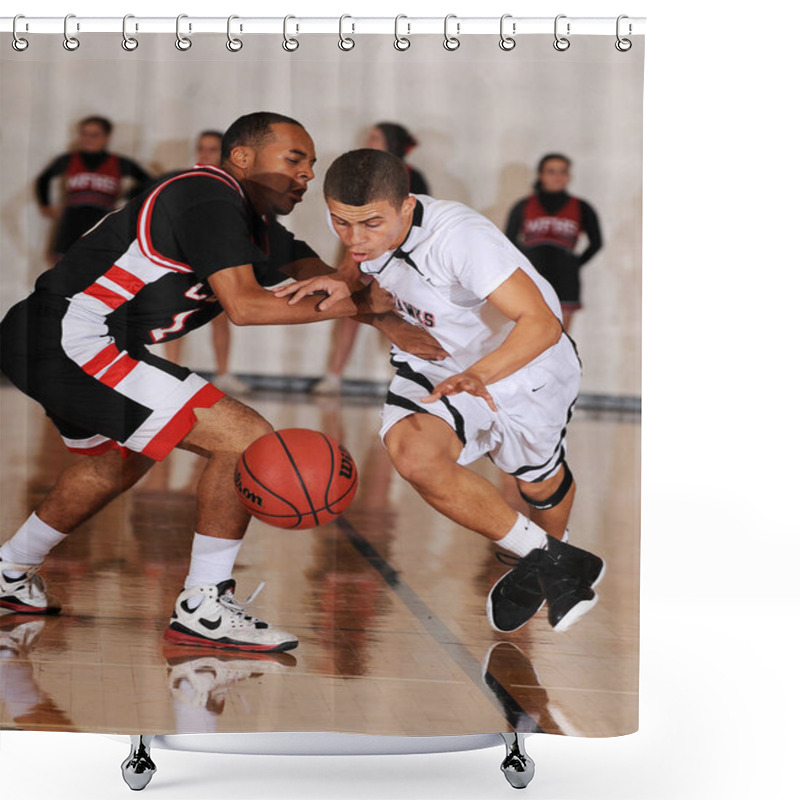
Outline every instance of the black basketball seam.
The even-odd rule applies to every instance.
[[[295,505],[280,495],[270,489],[257,478],[250,469],[245,456],[245,453],[242,453],[241,460],[242,460],[242,464],[247,473],[253,480],[257,484],[274,497],[280,500],[295,511],[294,516],[298,518],[298,525],[302,520],[303,515]],[[265,516],[275,516],[279,518],[287,517],[290,515],[273,515],[269,514]]]
[[[335,453],[328,437],[323,434],[320,434],[322,437],[329,450],[330,458],[330,465],[328,483],[324,495],[325,509],[330,513],[334,513],[329,503],[328,496],[331,489],[336,464],[335,459]]]
[[[296,464],[288,447],[281,436],[279,431],[275,431],[275,432],[298,479],[305,495],[314,518],[316,525],[319,526],[319,519],[317,515],[317,511],[314,507],[313,501],[308,491],[299,469]]]

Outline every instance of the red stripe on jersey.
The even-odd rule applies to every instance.
[[[167,186],[176,181],[190,177],[203,176],[222,181],[232,188],[236,189],[243,198],[243,193],[237,182],[227,173],[220,169],[204,165],[201,170],[183,173],[168,180],[157,187],[148,197],[139,213],[139,218],[137,222],[137,237],[141,250],[148,259],[161,266],[184,272],[192,271],[190,265],[170,259],[157,251],[152,240],[150,229],[153,211],[158,194]],[[212,174],[205,170],[213,170],[216,174]]]
[[[186,403],[148,444],[142,451],[142,454],[152,459],[159,461],[163,460],[176,445],[189,433],[196,421],[194,411],[199,408],[209,408],[226,395],[212,384],[207,384],[194,395]]]
[[[92,447],[83,448],[79,446],[75,446],[65,445],[69,451],[78,454],[90,456],[99,455],[111,450],[115,450],[119,451],[122,458],[127,458],[133,452],[127,448],[112,440],[108,440]]]
[[[115,361],[103,375],[98,380],[105,385],[113,388],[136,367],[140,362],[124,353],[119,359]]]
[[[113,310],[126,302],[128,298],[109,289],[97,283],[95,283],[84,289],[83,294],[93,297],[106,305]]]
[[[102,350],[89,361],[82,365],[82,370],[88,374],[94,376],[107,366],[119,356],[119,351],[115,344],[110,344]]]
[[[130,293],[135,295],[139,291],[146,285],[145,282],[133,274],[123,269],[116,265],[106,272],[104,277],[115,284],[123,288]]]

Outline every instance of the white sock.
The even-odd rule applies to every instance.
[[[195,533],[193,541],[189,573],[185,582],[185,588],[191,588],[202,585],[217,584],[231,578],[234,564],[243,540],[234,540],[217,538]],[[199,604],[202,598],[193,598]]]
[[[519,556],[525,556],[534,549],[543,548],[548,544],[545,531],[533,522],[521,514],[518,514],[517,520],[509,532],[501,539],[496,541],[497,545]]]
[[[0,547],[0,559],[7,563],[29,566],[41,564],[52,549],[64,539],[67,535],[56,530],[42,521],[34,512],[11,538]],[[19,577],[23,574],[16,571],[3,570],[10,578]]]

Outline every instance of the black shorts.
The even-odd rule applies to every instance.
[[[526,251],[526,255],[536,269],[554,288],[562,306],[569,309],[578,309],[582,307],[579,259],[575,254],[567,250],[548,245],[542,245]]]
[[[67,299],[41,292],[36,292],[10,310],[0,325],[0,369],[23,392],[40,403],[57,427],[69,450],[93,456],[111,449],[139,452],[155,460],[161,460],[185,437],[196,421],[194,409],[210,407],[225,394],[191,371],[149,353],[144,346],[126,351],[108,336],[96,342],[96,357],[79,364],[61,345],[70,325]]]

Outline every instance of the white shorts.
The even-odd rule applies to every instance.
[[[493,412],[484,399],[463,392],[445,397],[432,404],[420,402],[436,385],[454,373],[439,363],[425,361],[403,354],[391,360],[397,371],[391,382],[382,414],[381,439],[400,420],[414,413],[429,413],[443,419],[454,431],[464,445],[457,463],[465,465],[487,455],[501,470],[526,482],[541,481],[553,475],[564,460],[566,428],[578,395],[581,373],[580,363],[572,341],[564,334],[560,341],[535,362],[504,379],[487,386],[499,411]]]

